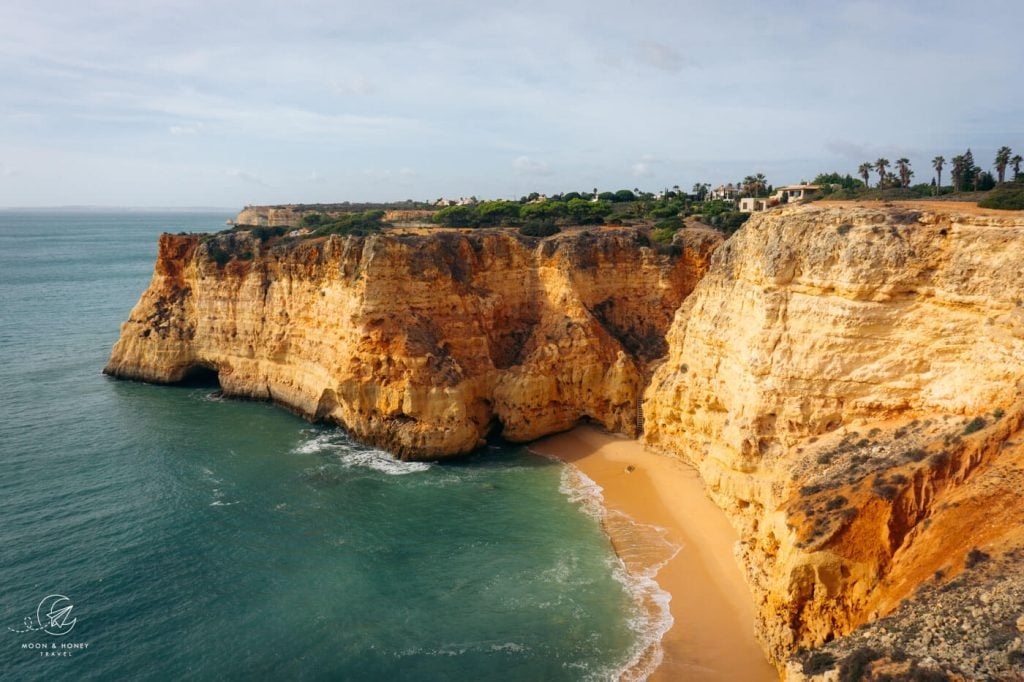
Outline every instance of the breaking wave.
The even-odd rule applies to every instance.
[[[320,432],[293,448],[292,452],[299,454],[327,454],[335,457],[344,468],[364,468],[390,475],[405,475],[429,470],[432,465],[426,462],[409,462],[400,460],[385,451],[356,444],[342,432]]]

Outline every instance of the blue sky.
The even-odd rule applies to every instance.
[[[433,2],[89,1],[4,0],[0,13],[0,206],[109,205],[156,206],[237,206],[248,203],[426,199],[448,196],[510,197],[536,190],[690,187],[696,181],[725,182],[763,171],[775,185],[808,179],[822,169],[854,173],[861,161],[909,156],[921,181],[931,177],[929,160],[938,153],[950,157],[970,146],[985,167],[1003,143],[1024,152],[1024,2],[901,2],[572,2]]]

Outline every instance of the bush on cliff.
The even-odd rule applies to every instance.
[[[263,242],[275,237],[285,234],[290,228],[283,226],[270,227],[264,226],[256,227],[250,229],[252,237],[258,241]]]
[[[478,227],[478,217],[475,207],[469,206],[450,206],[439,211],[433,215],[433,221],[437,224],[449,227]]]
[[[1017,181],[1013,183],[1001,186],[988,193],[988,195],[978,202],[978,207],[1005,210],[1024,210],[1024,182]]]
[[[751,214],[734,211],[729,211],[715,215],[709,219],[705,219],[706,222],[727,235],[730,235],[737,231],[749,218]]]
[[[384,210],[370,210],[362,212],[343,215],[335,218],[331,217],[319,220],[315,223],[306,223],[320,225],[312,232],[313,236],[342,235],[363,236],[377,232],[383,227]],[[303,220],[304,224],[309,216],[304,216]]]
[[[520,215],[520,206],[518,202],[502,200],[483,201],[474,207],[476,214],[475,221],[477,226],[494,226],[510,224],[516,221]]]
[[[435,223],[446,227],[463,228],[550,224],[574,225],[601,224],[612,211],[610,204],[603,202],[594,202],[584,199],[574,198],[568,201],[547,200],[524,204],[500,200],[483,202],[473,205],[447,207],[434,214],[433,219]]]
[[[525,236],[542,237],[550,236],[561,232],[560,228],[551,222],[531,222],[519,228],[519,232]]]

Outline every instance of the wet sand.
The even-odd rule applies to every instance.
[[[653,681],[740,680],[747,682],[779,680],[754,637],[752,598],[731,551],[738,537],[722,512],[705,494],[697,472],[680,461],[648,451],[641,443],[587,426],[540,440],[529,447],[534,451],[572,464],[603,489],[604,506],[607,511],[605,527],[618,554],[632,572],[664,562],[654,580],[672,596],[670,608],[675,623],[662,639],[663,659],[649,679]],[[664,529],[657,535],[682,548],[672,556],[652,534],[648,524]],[[636,523],[622,523],[624,515]]]

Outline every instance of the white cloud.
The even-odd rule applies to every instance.
[[[256,176],[250,173],[237,169],[226,170],[227,176],[239,179],[246,183],[256,185],[263,187],[269,187],[268,183]]]
[[[347,96],[367,96],[373,94],[377,91],[377,87],[361,74],[344,79],[332,79],[327,81],[327,85],[331,90],[337,94]]]
[[[543,176],[550,175],[552,172],[548,165],[542,161],[533,159],[527,156],[523,155],[516,158],[512,163],[513,171],[518,175],[524,175]]]
[[[653,170],[650,168],[650,164],[645,162],[636,162],[631,167],[631,172],[634,177],[643,178],[654,176]]]
[[[633,176],[639,178],[646,178],[651,177],[655,174],[654,167],[662,163],[662,160],[650,154],[644,154],[638,161],[631,165],[630,169]]]
[[[804,7],[800,14],[781,14],[764,3],[660,3],[657,8],[622,7],[609,1],[493,4],[441,0],[437,3],[339,3],[317,0],[290,5],[260,2],[239,12],[239,2],[59,3],[59,11],[37,0],[0,1],[0,143],[0,204],[121,203],[160,205],[264,201],[352,200],[461,195],[506,196],[594,187],[730,181],[761,168],[775,184],[794,182],[827,169],[853,173],[861,160],[905,155],[921,170],[939,152],[949,157],[970,145],[979,161],[989,161],[1000,144],[1024,149],[1018,113],[1024,103],[1020,88],[1007,87],[1024,55],[1018,29],[1024,19],[1024,3],[996,0],[1000,22],[966,4],[926,13],[879,1]],[[835,78],[836,64],[852,65],[871,78]],[[30,178],[60,176],[61,183],[32,183]],[[254,46],[289,45],[287,50],[254,50]],[[661,162],[640,155],[656,148]]]

